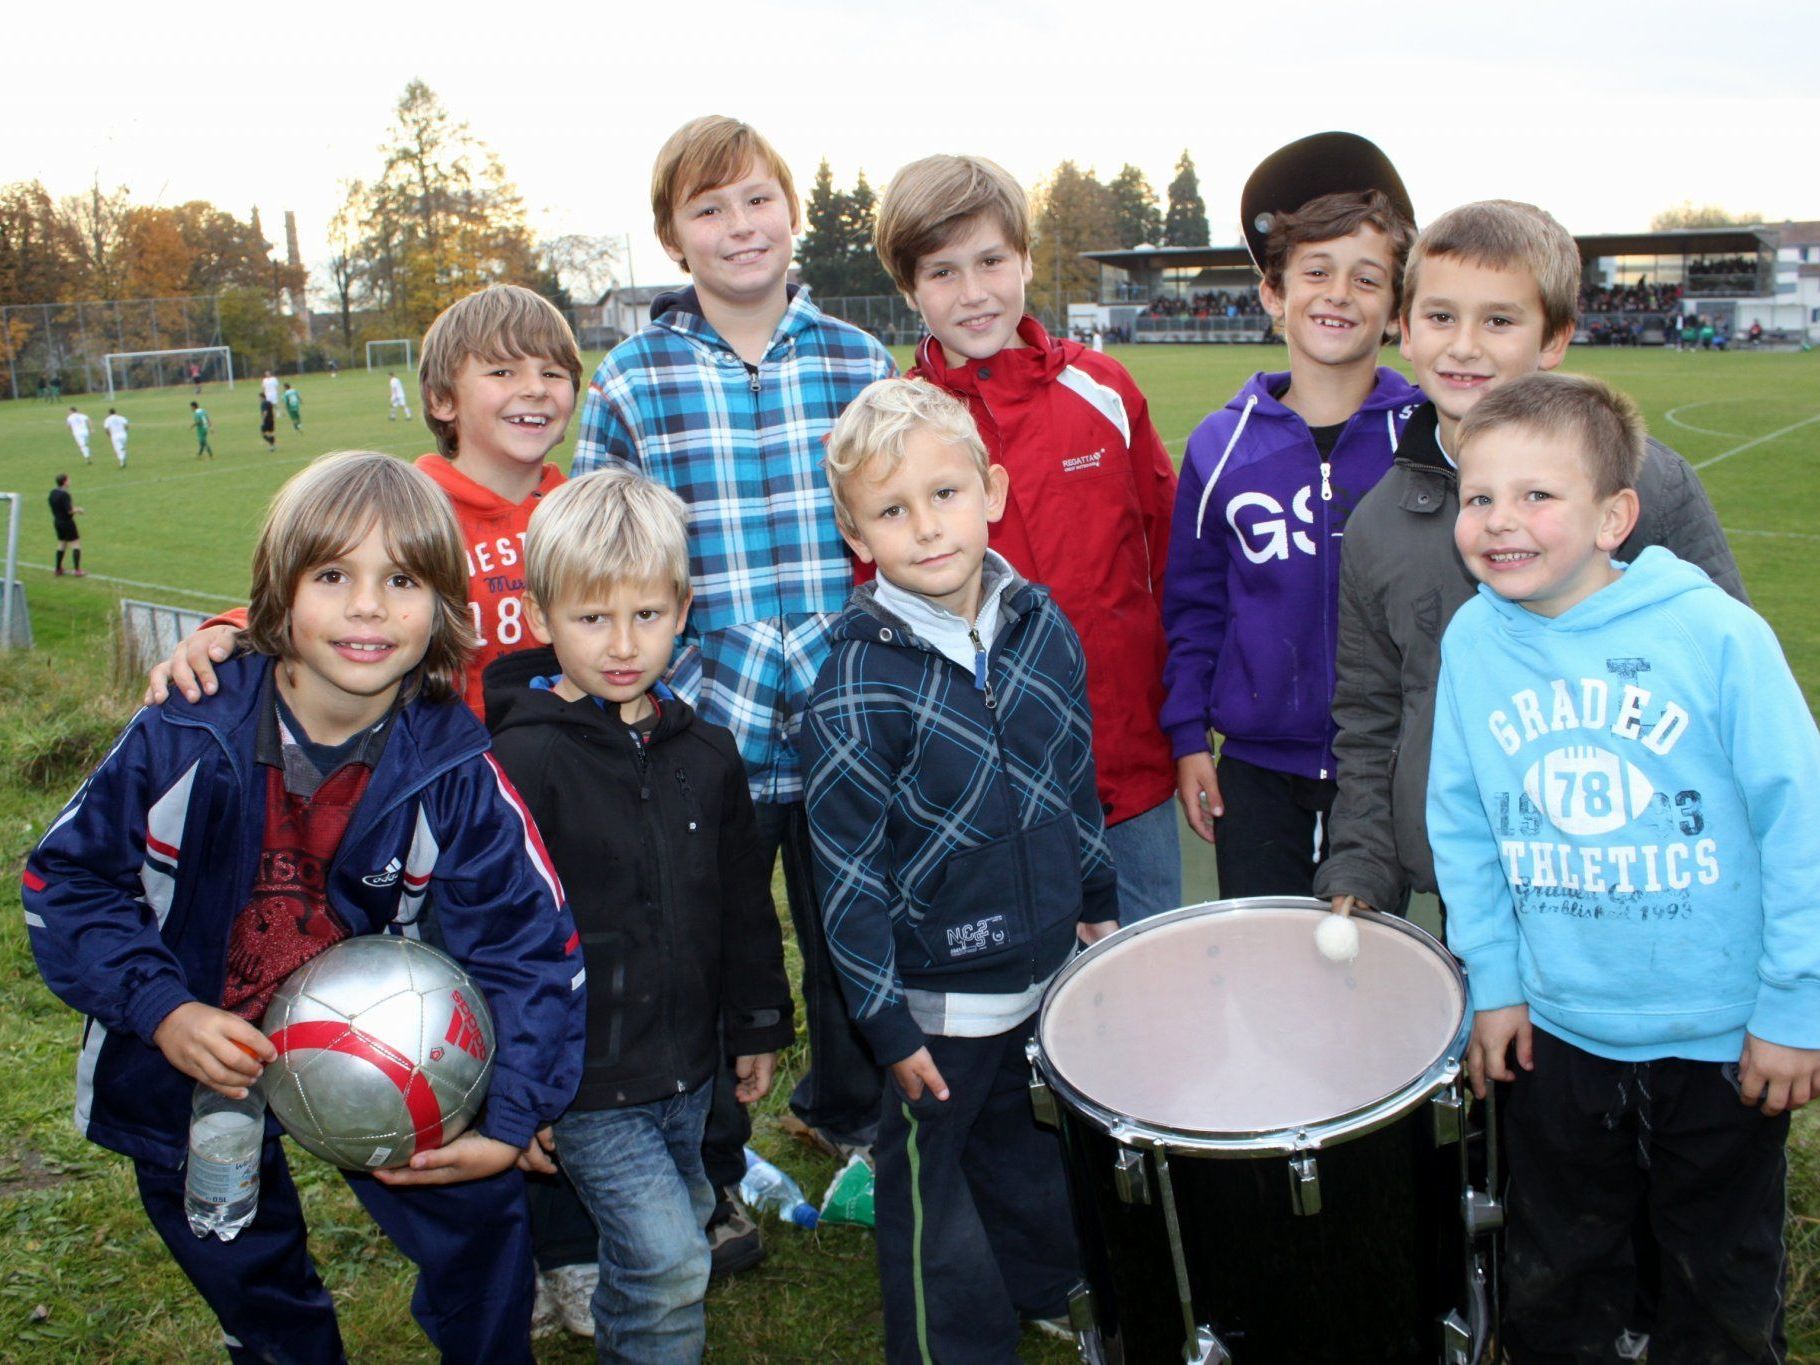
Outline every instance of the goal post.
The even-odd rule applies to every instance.
[[[225,382],[230,389],[235,385],[231,349],[222,345],[147,351],[113,352],[104,355],[108,396],[127,390],[184,385],[194,382]]]
[[[414,364],[415,344],[411,339],[370,340],[365,345],[366,367],[368,371],[379,369],[395,370],[412,368]]]

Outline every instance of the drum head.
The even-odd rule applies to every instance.
[[[1045,999],[1038,1031],[1040,1054],[1062,1084],[1094,1107],[1147,1127],[1218,1139],[1319,1128],[1372,1108],[1418,1084],[1455,1046],[1465,1019],[1465,992],[1458,968],[1428,936],[1384,915],[1359,914],[1360,954],[1350,963],[1331,962],[1316,949],[1314,933],[1326,908],[1314,900],[1258,899],[1183,909],[1128,929],[1066,968]]]

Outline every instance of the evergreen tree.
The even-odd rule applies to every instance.
[[[854,188],[847,196],[845,219],[849,252],[845,282],[845,293],[858,296],[890,295],[896,291],[874,247],[873,236],[876,224],[876,197],[862,169],[858,174]]]
[[[1189,152],[1185,149],[1177,163],[1175,176],[1168,189],[1168,205],[1163,227],[1163,244],[1171,246],[1206,246],[1211,242],[1205,204],[1200,193],[1197,175]]]
[[[825,298],[839,297],[845,293],[849,248],[848,218],[850,211],[849,196],[835,189],[828,160],[824,157],[819,165],[806,210],[804,235],[797,244],[796,257],[802,280],[817,296]]]
[[[1163,237],[1163,216],[1154,190],[1141,170],[1128,162],[1108,186],[1112,197],[1115,228],[1115,245],[1127,248],[1142,244],[1160,245]]]

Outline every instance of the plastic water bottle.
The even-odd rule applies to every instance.
[[[264,1094],[252,1087],[244,1099],[231,1099],[199,1083],[194,1093],[186,1163],[185,1210],[191,1230],[201,1238],[212,1232],[222,1241],[230,1241],[254,1219],[257,1210],[266,1107]]]
[[[740,1197],[750,1207],[772,1209],[784,1220],[806,1229],[816,1228],[820,1218],[819,1210],[806,1200],[802,1191],[789,1175],[747,1147],[744,1152],[747,1170],[739,1186]]]

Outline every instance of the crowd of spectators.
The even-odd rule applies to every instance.
[[[1255,291],[1216,290],[1187,296],[1157,296],[1146,309],[1145,316],[1158,318],[1177,317],[1204,318],[1263,316],[1265,311]]]
[[[1585,314],[1639,313],[1646,314],[1663,314],[1678,308],[1683,293],[1681,285],[1648,282],[1643,280],[1635,284],[1608,286],[1582,284],[1579,301],[1580,311]]]
[[[1706,258],[1690,261],[1687,266],[1688,287],[1687,292],[1691,295],[1729,295],[1755,292],[1757,288],[1757,262],[1752,258],[1741,256],[1719,258]]]

